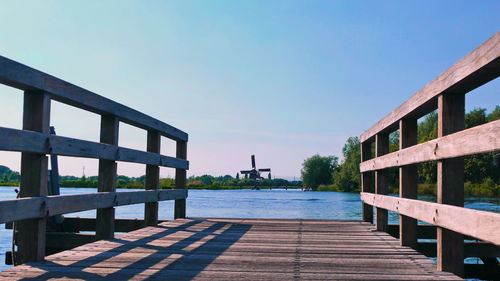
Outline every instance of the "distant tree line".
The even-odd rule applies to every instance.
[[[358,137],[349,137],[342,150],[343,159],[340,164],[337,156],[325,156],[315,155],[303,161],[302,176],[305,187],[309,187],[315,190],[355,192],[360,192],[360,174],[359,170],[360,158],[360,142]],[[468,156],[464,157],[465,191],[466,196],[500,196],[500,168],[494,165],[493,156],[499,151],[495,152]],[[418,172],[419,194],[436,195],[437,165],[435,161],[418,164]],[[465,116],[465,129],[500,119],[500,106],[496,106],[492,112],[487,114],[486,109],[480,108],[469,111]],[[437,112],[435,111],[424,117],[418,125],[418,144],[437,138]],[[389,168],[390,192],[398,193],[398,168]],[[399,132],[397,131],[389,135],[390,147],[390,153],[399,149]],[[374,155],[374,145],[371,151]]]
[[[298,188],[302,187],[302,181],[290,181],[278,178],[274,179],[265,179],[258,181],[251,179],[239,179],[238,175],[234,178],[229,175],[215,177],[210,175],[203,175],[201,176],[192,176],[187,179],[187,188],[194,189],[239,189],[250,188],[257,186],[264,188],[283,187]],[[97,188],[98,184],[98,176],[85,177],[67,176],[60,176],[60,187],[90,187]],[[117,175],[117,188],[135,188],[140,189],[145,188],[145,176],[135,177],[129,177],[122,175]],[[20,174],[4,166],[0,166],[0,185],[19,185],[20,178]],[[175,180],[172,178],[160,178],[160,189],[172,189],[175,185]]]

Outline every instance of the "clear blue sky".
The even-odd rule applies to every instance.
[[[190,175],[211,174],[215,175],[232,174],[250,166],[250,154],[256,154],[258,166],[272,168],[275,176],[286,177],[300,176],[301,161],[315,153],[340,156],[343,144],[349,136],[357,136],[466,54],[500,29],[500,1],[494,1],[173,1],[2,1],[0,7],[0,54],[51,74],[139,110],[184,130],[190,134],[188,155],[191,163]],[[54,103],[52,122],[59,134],[98,141],[99,118],[95,115]],[[0,86],[3,115],[0,126],[21,128],[22,96],[19,91]],[[467,108],[484,107],[490,110],[500,102],[498,80],[467,96]],[[81,175],[84,165],[88,176],[97,174],[97,161],[63,158],[60,165],[62,174]],[[145,148],[145,131],[122,125],[120,145],[141,149]],[[19,170],[19,154],[2,152],[0,156],[0,164]],[[119,163],[119,173],[135,177],[144,173],[144,166]],[[167,154],[173,154],[173,142],[165,142],[162,151]],[[162,169],[162,176],[173,175],[170,169]]]

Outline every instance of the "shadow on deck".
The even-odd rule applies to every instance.
[[[118,238],[95,242],[50,256],[43,262],[34,262],[12,268],[0,273],[0,279],[9,280],[131,280],[290,280],[462,280],[450,273],[436,272],[434,263],[422,255],[409,248],[400,246],[398,241],[385,233],[373,231],[373,227],[366,223],[354,221],[232,219],[184,219],[166,222],[156,227],[149,227],[128,233]]]

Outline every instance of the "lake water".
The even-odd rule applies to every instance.
[[[187,215],[191,217],[227,217],[250,218],[277,218],[300,219],[328,219],[361,220],[361,202],[358,194],[333,192],[304,192],[300,190],[275,190],[189,190],[189,196],[187,200]],[[464,205],[469,208],[500,212],[499,199],[469,198]],[[116,218],[143,218],[144,204],[116,207]],[[1,228],[0,233],[0,270],[10,267],[4,264],[5,257],[4,253],[11,248],[12,231]],[[173,219],[173,201],[160,202],[159,219]],[[97,192],[95,188],[61,188],[61,194],[76,194]],[[2,187],[0,189],[0,200],[13,199],[16,195],[14,191],[15,187]],[[95,217],[96,210],[70,214],[65,216]],[[398,223],[398,215],[390,211],[390,223]],[[431,196],[421,199],[433,201]],[[118,190],[124,192],[133,190]]]

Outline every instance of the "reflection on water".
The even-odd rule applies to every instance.
[[[191,217],[224,217],[257,218],[322,219],[361,220],[361,202],[359,198],[359,194],[353,193],[325,192],[305,192],[297,190],[190,190],[187,202],[187,215]],[[465,207],[496,212],[500,212],[499,199],[483,198],[467,198]],[[144,204],[116,207],[116,218],[143,218]],[[10,250],[12,231],[0,228],[0,271],[8,266],[3,265],[5,251]],[[160,202],[159,219],[173,219],[173,201]],[[75,194],[96,192],[96,188],[62,188],[61,194]],[[14,199],[16,195],[13,187],[0,187],[0,200]],[[95,217],[96,210],[92,210],[69,215],[67,216]],[[390,211],[390,223],[398,223],[399,215]],[[425,196],[418,199],[434,202],[436,198]]]

